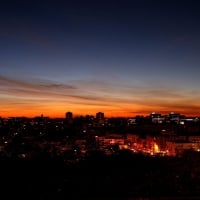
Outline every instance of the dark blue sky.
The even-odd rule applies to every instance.
[[[6,107],[2,112],[6,114],[7,109],[15,108],[14,103],[6,104],[6,98],[9,103],[15,100],[22,108],[24,104],[34,107],[45,98],[50,99],[60,105],[60,112],[63,107],[73,107],[75,111],[84,113],[88,110],[94,111],[102,109],[114,114],[130,114],[140,112],[144,113],[152,110],[166,111],[174,109],[187,113],[199,112],[200,104],[198,100],[200,96],[199,86],[200,82],[199,76],[200,70],[200,2],[195,0],[134,0],[90,0],[70,0],[50,0],[46,1],[40,0],[17,0],[13,1],[5,0],[0,3],[0,58],[1,92],[0,99]],[[45,95],[43,92],[34,96],[37,101],[32,101],[30,85],[38,86],[37,90],[41,90],[40,86],[50,87],[48,91],[52,91],[52,85],[58,85],[57,92],[60,96],[55,98],[54,93]],[[63,94],[74,95],[69,103],[62,98]],[[77,89],[71,91],[66,91],[69,85]],[[87,103],[80,98],[91,98]],[[107,102],[107,108],[103,103]],[[43,104],[39,107],[43,109]],[[91,104],[96,104],[91,108]]]

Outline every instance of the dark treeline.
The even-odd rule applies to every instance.
[[[83,160],[71,163],[67,163],[60,157],[53,157],[46,154],[41,154],[36,157],[27,159],[19,158],[11,159],[2,156],[0,161],[1,179],[1,185],[0,190],[3,199],[11,199],[13,196],[18,199],[41,199],[39,200],[63,199],[132,199],[141,197],[146,198],[168,197],[169,199],[173,197],[196,197],[200,196],[200,157],[198,153],[191,152],[187,152],[181,157],[151,157],[138,154],[133,154],[126,150],[120,150],[115,154],[107,157],[102,151],[90,151]]]

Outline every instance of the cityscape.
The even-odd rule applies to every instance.
[[[65,118],[52,118],[41,115],[33,118],[19,117],[0,118],[1,138],[1,152],[6,155],[10,155],[14,154],[18,157],[30,157],[36,152],[22,152],[17,154],[16,149],[9,152],[6,151],[7,147],[12,143],[14,138],[20,138],[23,140],[28,140],[44,150],[46,145],[51,149],[57,150],[59,154],[63,154],[67,151],[72,152],[74,156],[73,161],[75,161],[77,156],[83,157],[89,150],[99,150],[108,155],[114,154],[116,150],[129,150],[133,153],[139,153],[151,156],[181,156],[186,151],[200,152],[200,121],[199,117],[188,117],[171,111],[168,115],[162,115],[159,113],[153,112],[147,116],[138,115],[132,118],[118,117],[106,118],[103,112],[96,113],[96,116],[90,115],[74,117],[72,112],[66,112]]]
[[[16,117],[0,118],[0,156],[2,168],[5,172],[1,179],[5,182],[2,192],[10,199],[11,195],[8,191],[16,192],[20,198],[39,199],[74,199],[78,198],[99,199],[198,199],[199,195],[200,181],[199,171],[200,159],[200,121],[199,117],[189,117],[171,111],[168,115],[163,115],[159,113],[153,112],[146,116],[139,115],[131,118],[119,117],[107,118],[103,112],[97,112],[96,116],[90,115],[73,117],[73,112],[66,112],[65,118],[51,118],[42,114],[33,118],[21,117]]]
[[[200,1],[196,0],[3,0],[0,4],[0,181],[0,199],[43,200],[200,200],[200,195],[200,43]]]

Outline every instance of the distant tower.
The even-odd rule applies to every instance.
[[[66,119],[68,120],[72,120],[73,116],[72,112],[67,112],[66,115]]]
[[[172,122],[178,123],[180,120],[180,114],[179,113],[171,112],[169,114],[169,120]]]
[[[96,119],[101,120],[99,119],[104,119],[104,113],[100,112],[96,113]]]
[[[161,114],[154,112],[153,111],[150,115],[150,116],[152,119],[155,118],[160,118],[161,116]]]

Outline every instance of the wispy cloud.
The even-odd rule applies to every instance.
[[[195,113],[200,110],[200,105],[198,101],[200,96],[198,92],[193,94],[182,91],[176,88],[172,88],[165,86],[156,87],[152,85],[133,85],[114,83],[103,81],[91,81],[93,80],[83,81],[79,80],[65,83],[61,82],[54,82],[50,80],[18,80],[10,77],[0,76],[0,101],[3,106],[4,110],[9,110],[22,108],[33,112],[37,110],[44,110],[47,112],[63,112],[67,107],[79,112],[94,112],[99,110],[115,114],[118,113],[125,114],[142,113],[146,113],[154,111],[162,111],[175,110],[187,113],[191,112]]]
[[[29,97],[32,99],[36,99],[41,100],[45,98],[48,99],[53,99],[58,101],[60,100],[67,99],[68,97],[69,101],[73,100],[74,102],[78,100],[81,101],[95,101],[99,100],[99,101],[103,100],[102,97],[98,97],[89,95],[82,89],[74,85],[60,83],[56,83],[51,81],[38,81],[40,82],[34,81],[33,82],[27,81],[23,81],[10,78],[2,76],[0,76],[0,86],[1,96],[2,94],[6,94],[12,96],[14,97],[12,98],[23,98],[25,99]]]

